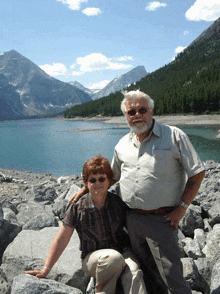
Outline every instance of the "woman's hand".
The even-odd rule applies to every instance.
[[[45,267],[40,270],[34,270],[28,271],[24,271],[25,274],[30,274],[35,276],[39,278],[44,278],[49,274],[50,270],[50,269]]]

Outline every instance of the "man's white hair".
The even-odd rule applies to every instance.
[[[136,98],[141,99],[146,99],[148,104],[149,109],[154,109],[154,101],[150,96],[139,90],[134,90],[136,91],[132,91],[126,92],[128,91],[124,91],[120,92],[122,93],[124,97],[121,103],[121,109],[124,115],[126,112],[126,102],[130,99]]]

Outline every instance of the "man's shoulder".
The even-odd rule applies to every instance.
[[[130,132],[128,133],[121,138],[116,145],[117,146],[128,143],[130,140],[131,133]]]
[[[175,126],[171,125],[162,124],[155,121],[155,129],[157,129],[161,135],[168,133],[168,132],[171,133],[182,135],[186,135],[181,129]]]

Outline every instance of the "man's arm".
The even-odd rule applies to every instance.
[[[69,201],[69,203],[74,202],[76,203],[81,197],[89,192],[88,188],[85,186],[81,188],[77,193],[73,195]]]
[[[203,171],[189,178],[186,184],[185,189],[181,198],[182,201],[188,205],[190,205],[195,197],[200,187],[202,181],[205,175],[205,171]],[[177,206],[173,211],[169,213],[166,217],[171,223],[175,228],[177,228],[182,217],[185,215],[186,211],[187,208],[186,208],[182,206]]]

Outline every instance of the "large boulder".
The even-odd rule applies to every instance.
[[[42,294],[82,294],[82,291],[78,289],[74,288],[53,280],[47,279],[40,279],[30,275],[22,274],[24,275],[18,275],[18,276],[14,278],[11,290],[11,294]]]
[[[29,230],[25,230],[21,231],[11,244],[7,248],[4,253],[1,267],[10,285],[12,282],[14,277],[20,274],[25,270],[40,269],[44,265],[44,261],[46,258],[48,250],[52,241],[60,228],[54,227],[48,227],[39,231]],[[84,274],[81,268],[81,263],[78,234],[75,231],[69,243],[61,256],[47,277],[75,287],[79,287],[86,284],[88,279]]]

